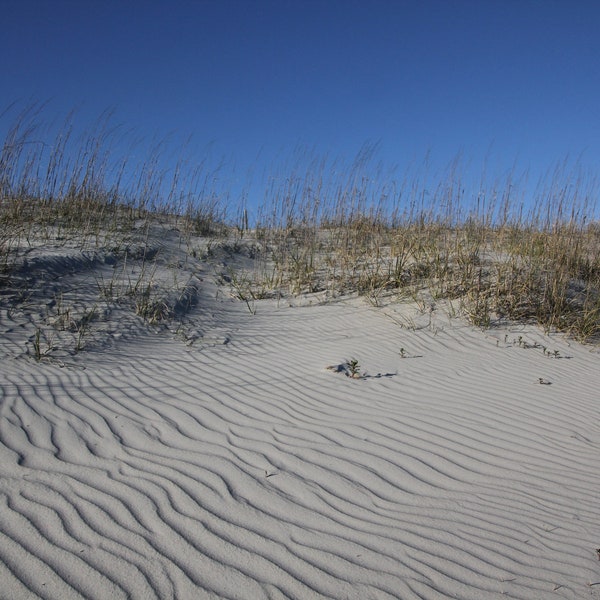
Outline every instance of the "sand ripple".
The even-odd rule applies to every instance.
[[[600,546],[600,420],[598,355],[555,338],[549,341],[565,358],[555,359],[504,341],[505,331],[485,334],[454,322],[414,331],[401,328],[379,310],[357,304],[285,309],[266,302],[254,317],[241,305],[224,303],[213,311],[214,343],[188,345],[164,332],[116,344],[113,351],[87,355],[84,369],[14,359],[2,365],[0,435],[0,574],[2,598],[379,598],[581,598],[599,595],[600,568],[594,549]],[[325,367],[355,356],[368,377],[355,381]],[[533,342],[540,332],[527,331]],[[211,339],[210,325],[203,338]]]

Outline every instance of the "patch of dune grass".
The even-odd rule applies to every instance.
[[[268,178],[262,202],[250,223],[245,199],[224,201],[209,183],[216,178],[196,167],[188,173],[183,160],[174,171],[160,167],[160,150],[151,149],[140,163],[133,165],[130,156],[115,156],[120,129],[113,126],[110,113],[102,116],[86,135],[75,138],[72,115],[50,140],[44,140],[43,109],[37,105],[19,112],[0,149],[0,269],[5,282],[19,252],[36,241],[75,241],[83,246],[107,246],[125,253],[131,231],[166,217],[176,223],[183,236],[217,236],[233,238],[235,247],[252,248],[253,268],[227,275],[237,294],[254,313],[256,300],[274,295],[322,294],[325,299],[347,294],[362,295],[375,305],[407,299],[422,303],[425,295],[433,301],[450,300],[459,313],[476,326],[489,327],[505,320],[537,322],[547,330],[562,330],[581,340],[594,340],[600,333],[600,225],[594,221],[596,188],[593,179],[557,168],[526,202],[516,194],[511,178],[489,190],[478,190],[476,199],[467,197],[455,170],[434,185],[417,180],[398,183],[372,167],[373,148],[366,146],[346,168],[323,159],[305,159]],[[148,289],[137,298],[136,312],[151,322],[171,315],[158,291]]]

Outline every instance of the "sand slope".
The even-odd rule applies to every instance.
[[[534,327],[497,328],[484,333],[436,311],[432,316],[398,304],[376,309],[355,298],[316,306],[293,306],[277,300],[258,301],[256,315],[217,289],[197,264],[180,278],[195,285],[197,297],[187,308],[185,328],[145,327],[138,318],[116,310],[105,318],[104,339],[76,355],[37,362],[23,355],[18,333],[31,325],[9,310],[2,311],[0,388],[0,598],[37,598],[180,598],[493,599],[600,598],[600,563],[594,549],[600,547],[600,358],[597,352],[557,336],[547,337]],[[70,271],[84,289],[92,271],[108,268],[105,260],[94,260]],[[365,377],[355,380],[328,368],[355,356]]]

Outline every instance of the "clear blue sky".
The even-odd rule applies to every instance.
[[[117,121],[147,137],[171,135],[180,140],[191,134],[199,148],[211,143],[213,153],[226,156],[239,173],[252,166],[257,171],[302,143],[321,155],[352,157],[365,142],[378,142],[377,156],[384,164],[402,169],[429,156],[434,165],[446,165],[459,153],[478,170],[485,163],[489,175],[503,174],[512,164],[538,174],[567,158],[593,170],[600,164],[600,3],[596,0],[396,0],[215,0],[211,1],[43,0],[0,0],[2,31],[0,38],[0,110],[14,101],[49,100],[50,114],[63,114],[75,107],[92,118],[108,108],[115,108]]]

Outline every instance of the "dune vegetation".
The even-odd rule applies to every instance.
[[[595,341],[600,331],[600,226],[595,219],[595,180],[575,169],[558,166],[527,198],[510,174],[487,190],[483,184],[469,196],[458,171],[452,167],[441,181],[389,180],[380,168],[369,174],[374,147],[365,146],[352,164],[342,167],[325,160],[308,159],[270,177],[251,209],[244,195],[238,201],[215,186],[217,175],[203,164],[189,168],[183,159],[172,169],[161,168],[160,143],[136,163],[115,151],[120,132],[107,112],[84,136],[75,136],[74,116],[69,116],[48,141],[43,108],[31,106],[19,113],[8,130],[0,152],[0,284],[3,295],[10,295],[12,276],[22,265],[31,249],[44,243],[71,245],[87,251],[109,249],[123,258],[130,251],[135,233],[135,252],[143,261],[142,274],[152,273],[152,253],[144,254],[143,239],[152,223],[167,222],[188,241],[188,252],[196,253],[190,236],[203,236],[208,242],[203,251],[207,258],[219,248],[248,255],[253,260],[218,277],[238,299],[245,301],[252,312],[260,298],[313,294],[322,302],[347,294],[360,294],[376,305],[405,300],[415,301],[425,311],[442,304],[452,316],[461,316],[477,326],[488,327],[503,321],[535,322],[548,331],[563,331],[581,341]],[[155,322],[174,316],[173,307],[151,301],[148,280],[129,281],[136,313]],[[115,292],[108,283],[100,291],[106,298]]]

